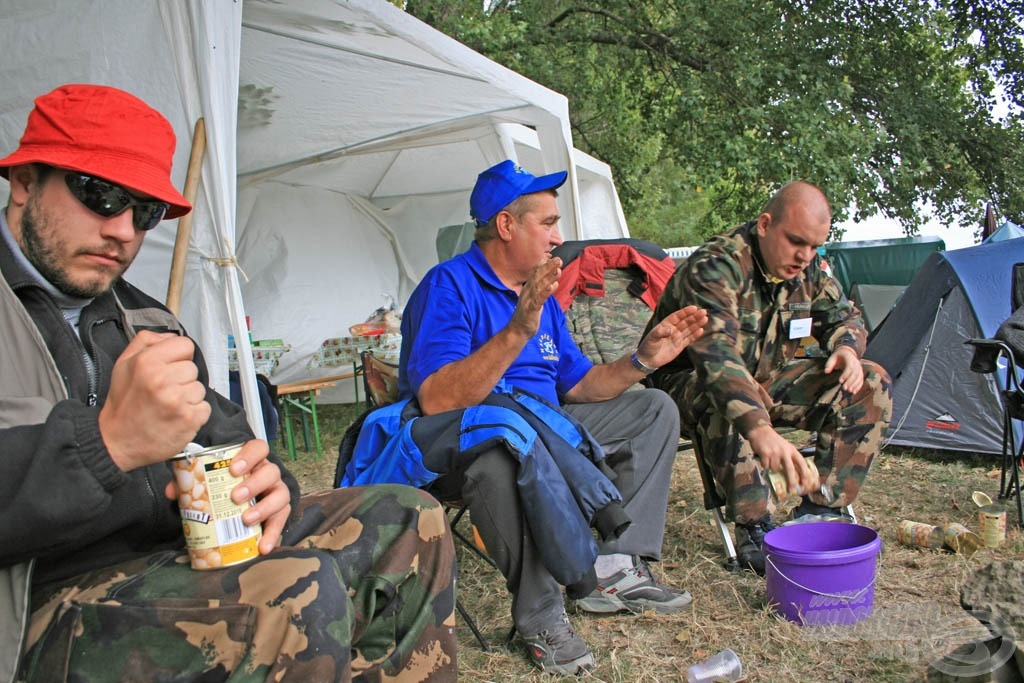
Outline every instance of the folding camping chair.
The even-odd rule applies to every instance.
[[[680,451],[692,445],[703,488],[703,500],[704,508],[710,512],[712,517],[712,523],[719,535],[722,542],[725,555],[724,567],[730,572],[738,572],[741,568],[738,561],[734,542],[726,518],[724,508],[726,504],[724,492],[720,490],[712,474],[709,466],[702,456],[702,452],[696,439],[690,440],[684,438],[679,447]]]
[[[993,339],[970,339],[964,342],[974,348],[970,369],[978,373],[995,375],[995,382],[999,384],[998,373],[1001,367],[1006,373],[999,391],[1003,409],[1002,422],[1002,459],[998,499],[1003,500],[1015,497],[1018,516],[1018,525],[1024,527],[1024,505],[1022,501],[1020,478],[1021,463],[1024,458],[1024,434],[1019,444],[1014,443],[1014,421],[1024,420],[1024,388],[1020,375],[1024,365],[1024,262],[1013,265],[1012,276],[1011,305],[1012,315],[1001,324]]]
[[[996,339],[969,339],[965,343],[974,347],[974,354],[971,365],[973,371],[985,374],[996,374],[1000,365],[1005,365],[1005,380],[999,391],[1003,408],[1001,473],[998,499],[1003,500],[1015,497],[1018,516],[1018,525],[1024,527],[1024,507],[1021,500],[1020,465],[1024,455],[1024,437],[1019,445],[1014,443],[1013,424],[1014,420],[1024,420],[1024,391],[1018,373],[1021,366],[1018,362],[1018,356],[1006,342]]]
[[[398,366],[375,356],[371,350],[361,352],[362,372],[366,400],[367,412],[395,402],[398,397]],[[496,568],[494,561],[487,555],[478,543],[471,539],[457,527],[468,509],[458,501],[441,502],[448,516],[453,535],[469,549],[491,566]],[[484,651],[490,652],[491,648],[477,626],[474,619],[469,615],[460,600],[456,599],[456,609]],[[514,635],[514,627],[508,638],[509,643]],[[345,438],[355,438],[347,434]]]
[[[371,350],[363,350],[360,355],[362,367],[361,371],[366,399],[366,408],[370,410],[394,403],[398,398],[398,366],[375,356]]]
[[[684,434],[677,449],[680,451],[692,446],[701,480],[703,489],[703,502],[705,509],[711,513],[713,524],[721,539],[725,556],[724,566],[728,572],[737,572],[742,569],[738,560],[734,542],[730,532],[724,509],[726,505],[725,493],[719,486],[715,480],[708,464],[703,457],[698,438],[691,439]],[[857,523],[856,515],[851,504],[842,508],[850,517],[853,523]],[[800,448],[801,453],[806,456],[814,454],[813,443]]]

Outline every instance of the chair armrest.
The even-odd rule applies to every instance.
[[[1002,349],[1004,348],[1008,350],[1004,342],[996,339],[991,339],[973,338],[964,341],[965,344],[973,346],[976,348],[995,349]]]
[[[970,368],[974,373],[989,374],[996,371],[998,358],[1003,354],[1011,363],[1015,362],[1013,352],[1005,342],[995,339],[982,339],[977,338],[965,340],[965,344],[974,347]]]

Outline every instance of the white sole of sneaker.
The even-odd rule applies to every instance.
[[[584,598],[575,602],[576,606],[583,611],[594,614],[609,614],[625,612],[639,614],[646,611],[661,614],[674,614],[689,609],[692,604],[692,598],[665,603],[614,600],[595,598]]]

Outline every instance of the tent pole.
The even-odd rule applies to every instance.
[[[192,222],[195,210],[178,219],[177,232],[174,247],[170,272],[166,305],[176,317],[179,313],[187,253],[190,240]],[[183,195],[194,207],[201,170],[206,148],[205,120],[201,117],[196,121]]]

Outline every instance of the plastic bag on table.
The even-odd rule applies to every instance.
[[[349,326],[349,333],[354,336],[373,336],[388,333],[398,334],[400,330],[401,314],[397,309],[394,299],[389,294],[383,294],[387,304],[375,310],[364,322]]]

